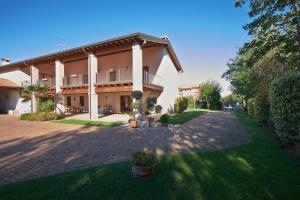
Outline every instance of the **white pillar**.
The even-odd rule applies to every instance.
[[[98,69],[97,64],[97,59],[95,55],[91,53],[91,54],[88,55],[88,78],[89,82],[88,84],[89,88],[88,92],[89,102],[89,118],[94,120],[97,119],[98,119],[98,96],[95,90],[96,90],[95,83],[96,85],[96,81],[97,69]]]
[[[39,72],[38,68],[33,65],[30,66],[31,78],[31,85],[33,85],[38,84],[39,78]],[[37,112],[38,102],[35,96],[35,94],[32,94],[31,105],[31,111],[33,112]]]
[[[64,65],[60,60],[56,60],[55,63],[55,98],[56,108],[55,108],[57,113],[61,115],[64,113],[64,99],[62,94],[62,90],[61,88],[63,85],[64,69]]]
[[[132,69],[133,87],[133,91],[138,90],[143,92],[143,66],[142,53],[142,49],[139,43],[134,43],[132,47]]]

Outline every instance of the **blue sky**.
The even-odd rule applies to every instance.
[[[135,32],[141,32],[157,36],[168,35],[184,69],[184,73],[180,78],[181,83],[201,82],[210,79],[220,80],[224,86],[224,95],[229,84],[219,78],[226,69],[226,63],[235,53],[238,47],[249,39],[242,26],[248,22],[247,8],[241,9],[234,8],[234,0],[209,0],[181,1],[177,0],[167,1],[149,1],[134,0],[104,1],[99,0],[77,1],[52,0],[47,1],[35,0],[1,0],[1,8],[0,17],[1,21],[0,42],[0,57],[6,56],[10,58],[12,62],[81,45]]]

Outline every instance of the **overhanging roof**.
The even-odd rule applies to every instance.
[[[180,63],[170,42],[167,38],[161,38],[148,35],[141,33],[137,32],[139,33],[135,33],[102,41],[90,44],[77,47],[62,51],[28,59],[9,64],[8,64],[4,66],[0,67],[0,71],[8,69],[12,67],[17,67],[22,66],[25,64],[31,64],[40,62],[45,60],[54,59],[59,59],[59,58],[78,53],[92,52],[94,50],[101,48],[109,47],[119,45],[126,44],[124,43],[142,42],[158,44],[164,45],[167,49],[175,66],[177,70],[178,71],[182,71],[182,68]]]
[[[21,86],[11,81],[6,79],[0,78],[0,88],[15,89],[21,88]]]

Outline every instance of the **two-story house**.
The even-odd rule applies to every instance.
[[[134,90],[139,90],[143,92],[143,101],[150,95],[157,96],[158,100],[157,103],[163,107],[163,112],[167,112],[173,109],[174,102],[177,95],[178,81],[178,75],[182,72],[182,68],[168,38],[167,37],[161,38],[139,33],[132,34],[74,48],[50,54],[21,61],[10,64],[8,59],[3,59],[3,66],[0,67],[0,111],[4,112],[13,111],[20,114],[27,112],[35,112],[37,109],[37,103],[34,97],[30,103],[22,103],[19,92],[19,87],[23,87],[29,84],[46,84],[50,86],[53,93],[55,93],[55,100],[57,107],[57,112],[88,112],[91,120],[98,118],[98,109],[105,106],[110,106],[115,113],[119,113],[128,110],[132,102],[131,93]],[[1,79],[5,84],[10,86],[1,85]]]

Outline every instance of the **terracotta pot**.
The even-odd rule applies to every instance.
[[[150,165],[152,166],[145,166],[147,167],[134,165],[132,167],[132,171],[133,175],[138,176],[148,176],[153,174],[154,172],[154,170],[155,164]]]
[[[131,120],[130,122],[131,128],[137,128],[137,120]]]

